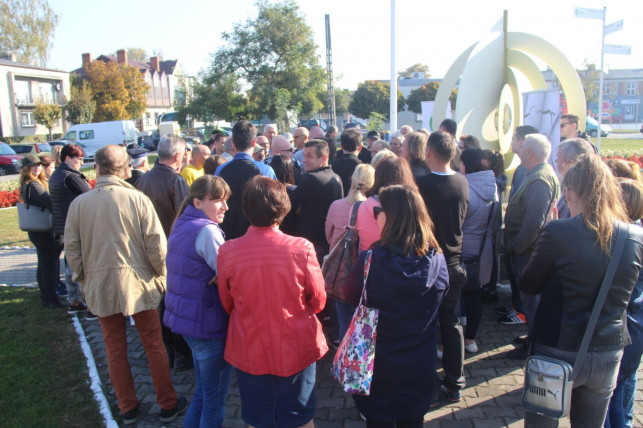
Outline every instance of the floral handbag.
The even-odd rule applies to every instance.
[[[367,308],[367,301],[366,284],[372,256],[372,251],[368,251],[365,259],[363,287],[360,302],[354,314],[350,324],[334,358],[330,375],[341,384],[345,392],[360,395],[369,395],[372,381],[379,309]]]

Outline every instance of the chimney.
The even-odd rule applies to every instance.
[[[159,72],[160,68],[159,64],[159,60],[158,56],[155,56],[150,58],[150,65],[154,71]]]
[[[82,56],[82,66],[85,67],[90,64],[92,60],[91,55],[91,53],[83,53]]]
[[[117,62],[120,64],[127,65],[128,63],[127,58],[127,54],[126,50],[122,49],[121,49],[117,51]]]

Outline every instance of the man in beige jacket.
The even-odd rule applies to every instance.
[[[187,409],[186,398],[177,396],[171,381],[168,357],[162,339],[158,308],[165,291],[165,262],[167,242],[162,226],[149,198],[124,181],[128,164],[128,156],[124,148],[114,145],[104,147],[96,152],[95,161],[98,180],[94,189],[76,198],[70,206],[65,228],[65,247],[67,259],[75,274],[73,280],[83,284],[84,298],[91,311],[99,317],[106,349],[110,379],[126,424],[134,424],[137,420],[139,403],[127,357],[127,342],[125,316],[132,316],[145,350],[161,410],[160,422],[170,422]]]

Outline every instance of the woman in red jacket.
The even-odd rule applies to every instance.
[[[286,427],[313,426],[314,404],[315,364],[328,350],[320,324],[315,315],[323,309],[326,301],[324,282],[313,246],[308,240],[283,234],[278,227],[290,209],[290,202],[284,185],[267,177],[256,176],[247,183],[242,196],[242,210],[252,225],[243,237],[225,242],[220,248],[218,259],[219,296],[224,310],[230,314],[225,360],[237,368],[237,377],[242,403],[242,420],[254,427]]]

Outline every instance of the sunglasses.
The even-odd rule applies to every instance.
[[[375,220],[377,220],[380,213],[384,212],[383,208],[380,206],[374,206],[373,209],[373,213]]]

